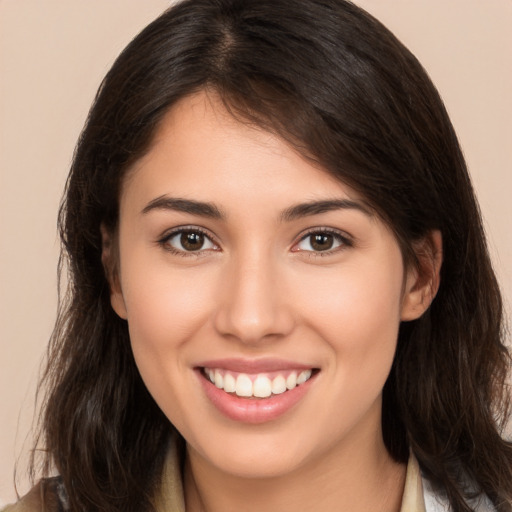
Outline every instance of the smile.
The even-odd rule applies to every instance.
[[[289,371],[253,374],[234,372],[218,368],[204,368],[203,373],[218,389],[222,389],[227,393],[234,393],[237,397],[252,398],[267,398],[275,395],[279,395],[295,388],[305,383],[312,377],[313,369]]]
[[[321,369],[301,364],[279,360],[269,359],[254,361],[235,359],[226,359],[204,362],[195,368],[201,386],[210,403],[225,417],[238,422],[253,424],[259,424],[279,419],[302,402],[317,379]]]

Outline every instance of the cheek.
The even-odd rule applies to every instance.
[[[328,354],[331,364],[326,364],[327,371],[337,390],[337,403],[344,405],[339,410],[352,410],[356,415],[363,412],[380,394],[389,373],[395,353],[400,319],[400,309],[403,272],[401,265],[386,264],[384,273],[379,265],[366,265],[363,260],[357,264],[345,266],[337,272],[330,273],[323,279],[311,279],[303,289],[303,293],[294,295],[295,300],[301,301],[304,318],[310,330],[314,331],[329,348]]]
[[[167,413],[166,406],[176,401],[183,383],[179,379],[189,378],[187,370],[189,363],[186,351],[181,350],[207,322],[213,303],[214,276],[210,273],[202,272],[198,268],[178,272],[170,266],[165,254],[161,257],[151,258],[142,250],[127,251],[122,263],[121,277],[131,344],[135,360],[140,373],[148,389],[162,409]]]
[[[188,394],[193,387],[187,350],[183,350],[194,338],[207,322],[213,304],[214,276],[200,275],[198,269],[184,272],[173,271],[166,261],[152,260],[138,256],[133,250],[123,263],[123,275],[126,277],[122,283],[126,307],[131,346],[139,372],[148,390],[165,414],[178,427],[183,424],[183,413],[187,410]]]
[[[332,278],[324,283],[322,293],[308,295],[307,300],[310,306],[309,322],[329,345],[331,364],[326,366],[329,380],[334,391],[332,406],[328,413],[332,420],[333,438],[339,425],[354,425],[359,423],[363,417],[371,417],[377,421],[373,414],[380,414],[380,398],[394,359],[400,320],[400,309],[402,278],[402,267],[397,268],[385,273],[371,267],[364,266],[364,271],[355,267],[351,268],[347,267],[337,278]],[[322,300],[320,296],[328,296],[331,300]]]
[[[138,264],[138,260],[135,256],[132,260],[126,262],[125,275],[131,278],[123,282],[123,290],[132,340],[150,345],[155,344],[176,345],[193,335],[200,325],[204,322],[213,303],[213,277],[205,272],[198,272],[196,268],[178,272],[174,271],[168,264],[156,262],[149,263],[145,262],[143,266]]]
[[[294,295],[295,299],[302,301],[305,318],[324,334],[325,338],[330,340],[337,350],[378,350],[380,345],[377,341],[387,340],[393,345],[395,344],[400,318],[400,309],[403,272],[401,266],[388,265],[384,273],[379,267],[362,263],[345,266],[337,272],[328,273],[322,278],[316,275],[303,287],[303,293]]]

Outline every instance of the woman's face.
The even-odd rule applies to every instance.
[[[127,319],[135,359],[145,384],[159,406],[186,439],[191,456],[204,464],[232,474],[262,477],[288,474],[341,452],[360,451],[364,446],[381,447],[381,393],[392,364],[400,319],[414,317],[415,272],[405,271],[400,250],[392,233],[355,192],[306,160],[276,136],[233,120],[213,94],[200,93],[179,102],[166,116],[148,153],[134,166],[124,184],[120,205],[119,255],[119,286],[112,290],[112,305],[119,315]]]

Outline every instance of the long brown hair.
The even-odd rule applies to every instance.
[[[444,257],[440,289],[430,309],[418,320],[401,324],[395,361],[384,390],[383,429],[386,446],[396,460],[406,461],[410,446],[432,484],[447,496],[455,512],[471,510],[467,502],[472,494],[485,493],[500,512],[512,510],[512,445],[500,436],[509,412],[510,394],[505,382],[511,359],[504,344],[501,297],[488,255],[481,219],[459,144],[440,97],[419,62],[385,27],[358,7],[344,0],[187,0],[171,8],[139,34],[121,54],[102,83],[77,146],[60,213],[60,230],[69,285],[51,342],[43,383],[47,390],[42,428],[47,468],[55,467],[61,476],[73,511],[151,511],[152,493],[159,480],[165,446],[173,429],[142,383],[131,352],[127,326],[110,308],[108,280],[101,262],[101,223],[114,234],[118,223],[118,198],[125,171],[146,152],[163,116],[177,100],[206,87],[215,90],[235,117],[279,134],[337,178],[360,192],[394,231],[407,264],[415,264],[414,243],[434,228],[442,232]]]

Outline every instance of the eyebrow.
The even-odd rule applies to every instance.
[[[361,212],[370,217],[373,217],[372,211],[364,205],[362,203],[347,199],[336,199],[332,200],[328,200],[314,201],[306,203],[301,203],[290,207],[283,211],[280,218],[285,221],[291,221],[300,218],[319,214],[331,211],[353,209]]]
[[[226,218],[225,214],[221,212],[218,207],[211,203],[179,198],[174,198],[164,195],[151,200],[142,211],[142,214],[146,214],[154,210],[168,210],[181,212],[203,217],[205,217],[222,220]]]
[[[219,220],[226,220],[226,215],[213,203],[181,198],[175,198],[164,195],[156,198],[149,202],[142,211],[143,215],[155,210],[167,210],[176,211]],[[347,199],[335,199],[333,200],[322,200],[296,204],[284,210],[280,216],[282,221],[289,222],[300,218],[317,215],[331,211],[353,209],[361,212],[370,217],[373,217],[371,210],[359,202]]]

